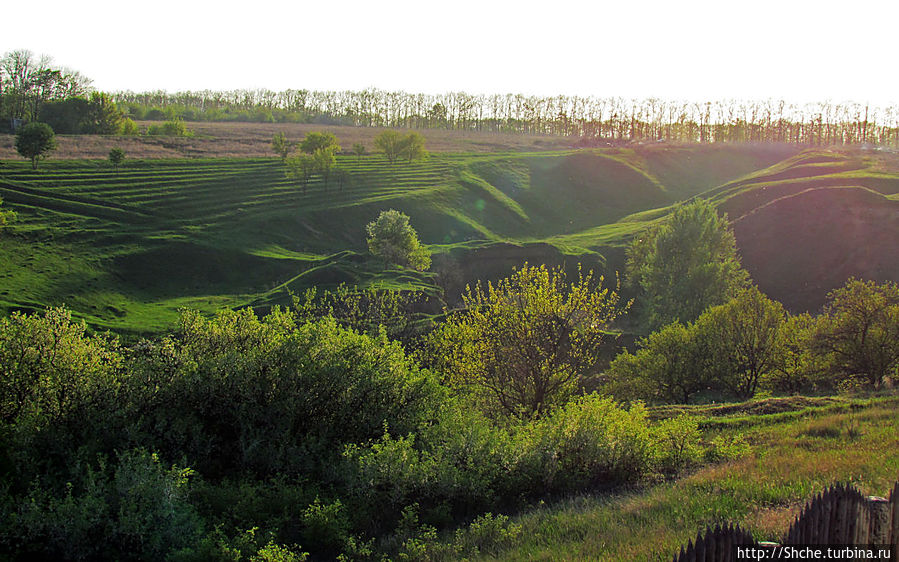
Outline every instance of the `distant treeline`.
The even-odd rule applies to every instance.
[[[447,129],[558,135],[618,141],[715,142],[770,142],[808,145],[871,144],[899,146],[899,112],[894,108],[824,102],[799,105],[779,100],[721,100],[705,102],[566,96],[541,97],[518,94],[477,95],[459,91],[435,95],[369,89],[359,91],[257,90],[164,92],[117,92],[112,97],[132,119],[161,120],[179,118],[190,121],[293,122],[337,125]]]

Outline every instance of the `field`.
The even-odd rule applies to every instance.
[[[118,172],[101,159],[113,138],[75,137],[61,141],[60,159],[47,159],[35,173],[24,161],[0,160],[0,195],[19,218],[2,237],[0,309],[33,310],[63,303],[95,327],[154,334],[171,326],[181,306],[206,310],[287,303],[290,295],[313,285],[350,284],[424,288],[452,306],[464,285],[479,279],[496,279],[526,261],[572,266],[579,261],[611,278],[623,267],[623,249],[634,235],[665,214],[671,204],[703,193],[732,217],[744,263],[761,288],[794,310],[816,310],[827,292],[853,275],[878,279],[896,279],[899,182],[895,154],[804,150],[779,145],[639,146],[573,150],[524,150],[539,142],[542,148],[557,146],[563,139],[427,131],[431,157],[423,162],[390,164],[380,155],[338,156],[338,166],[349,173],[345,186],[314,178],[306,191],[285,177],[283,164],[265,155],[272,130],[281,128],[296,136],[310,126],[192,124],[199,136],[192,139],[135,138],[125,147],[129,157]],[[434,254],[434,267],[424,274],[387,268],[368,257],[363,226],[389,207],[405,212]],[[350,128],[337,130],[344,145],[371,138],[377,130]],[[138,158],[130,151],[147,156],[207,154],[243,156],[207,158]],[[152,149],[168,143],[175,147],[158,153]]]

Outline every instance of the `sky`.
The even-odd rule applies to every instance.
[[[92,79],[95,88],[105,91],[272,89],[353,90],[371,88],[433,94],[460,90],[476,94],[511,93],[704,101],[715,99],[784,99],[790,102],[844,101],[899,106],[899,68],[897,64],[899,0],[658,0],[574,1],[410,0],[258,1],[235,3],[196,1],[113,2],[43,0],[38,10],[21,2],[3,8],[0,53],[21,49],[52,56],[55,64],[77,70]]]

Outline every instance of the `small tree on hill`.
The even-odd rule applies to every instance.
[[[296,154],[284,160],[287,167],[286,175],[288,179],[292,179],[299,180],[302,185],[304,194],[306,194],[309,180],[316,171],[316,162],[313,156],[306,154]]]
[[[357,157],[361,159],[361,158],[366,152],[366,146],[362,143],[355,143],[353,146],[353,152]]]
[[[390,163],[394,164],[400,155],[402,144],[402,138],[399,132],[392,130],[386,130],[379,134],[374,140],[375,147],[381,150]]]
[[[18,131],[15,138],[15,148],[20,155],[31,160],[32,168],[36,171],[38,160],[46,157],[49,152],[56,149],[57,145],[54,132],[50,126],[44,123],[35,122],[22,126]]]
[[[326,150],[335,153],[339,152],[341,148],[335,135],[331,133],[317,132],[309,132],[304,139],[299,145],[300,150],[305,153],[311,155],[320,150]]]
[[[414,160],[420,160],[427,157],[427,152],[424,147],[425,145],[425,138],[417,132],[413,131],[404,136],[400,142],[399,153],[411,163]]]
[[[430,266],[430,253],[427,248],[421,245],[416,232],[409,222],[409,217],[401,212],[392,209],[386,211],[382,211],[377,219],[367,225],[368,246],[371,253],[383,259],[386,265],[391,263],[423,271]]]
[[[287,139],[283,132],[280,132],[273,136],[272,147],[275,153],[280,157],[283,162],[285,160],[293,149],[294,144],[287,140]]]
[[[332,168],[333,168],[336,163],[336,158],[333,149],[329,148],[322,148],[315,151],[312,156],[315,165],[315,169],[321,174],[325,187],[327,188]]]
[[[124,162],[125,158],[125,154],[124,150],[118,147],[115,147],[110,150],[108,158],[110,163],[114,166],[115,171],[117,172],[118,166]]]

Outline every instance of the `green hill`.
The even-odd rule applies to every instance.
[[[796,273],[764,264],[781,245],[747,243],[757,230],[787,221],[777,208],[802,213],[786,201],[802,201],[808,188],[841,187],[863,188],[886,202],[886,218],[892,217],[899,180],[888,156],[808,151],[778,146],[645,146],[572,151],[500,153],[438,153],[422,163],[389,165],[381,156],[338,156],[338,165],[349,173],[344,186],[313,179],[306,194],[299,185],[286,179],[280,161],[266,158],[242,158],[131,160],[116,173],[105,161],[46,161],[36,173],[23,162],[4,162],[0,168],[0,195],[19,218],[0,238],[0,310],[30,310],[63,303],[96,327],[144,333],[169,329],[181,306],[210,311],[221,307],[262,306],[288,302],[289,294],[313,285],[331,286],[341,283],[445,290],[450,302],[468,281],[502,276],[525,261],[572,265],[579,261],[612,275],[621,267],[622,249],[634,234],[665,215],[672,203],[700,194],[711,197],[736,220],[737,238],[753,276],[767,284],[766,271],[783,280]],[[404,212],[434,253],[434,266],[429,274],[388,268],[367,256],[363,227],[387,207]],[[876,261],[876,247],[868,261]]]

